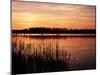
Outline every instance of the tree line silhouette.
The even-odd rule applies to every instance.
[[[19,30],[12,30],[12,33],[17,33],[15,34],[20,33],[24,33],[33,34],[31,33],[36,34],[95,34],[96,33],[96,29],[73,29],[59,28],[49,28],[41,27],[43,28],[39,27],[35,27],[37,28],[31,28]]]

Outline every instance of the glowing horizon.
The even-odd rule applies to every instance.
[[[12,29],[23,29],[33,27],[48,27],[52,28],[53,27],[60,28],[77,29],[95,29],[95,27],[96,21],[95,23],[96,15],[96,9],[95,11],[96,7],[94,6],[82,5],[78,5],[64,4],[48,3],[28,2],[12,1]]]

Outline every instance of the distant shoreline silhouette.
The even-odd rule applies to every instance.
[[[12,33],[19,34],[19,33],[22,34],[20,33],[25,34],[23,33],[28,34],[96,34],[96,29],[73,29],[59,28],[49,28],[41,27],[38,27],[34,28],[30,28],[18,30],[12,30]]]

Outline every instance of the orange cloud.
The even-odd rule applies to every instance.
[[[91,6],[79,5],[63,4],[58,4],[52,3],[54,4],[49,3],[45,3],[29,2],[12,1],[12,25],[13,29],[20,29],[32,27],[55,27],[77,29],[83,28],[86,29],[86,28],[89,29],[95,29],[95,18],[96,20],[95,16],[96,16],[95,6]]]

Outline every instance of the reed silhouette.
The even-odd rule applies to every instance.
[[[71,64],[69,64],[71,57],[70,53],[69,53],[65,50],[62,49],[64,48],[59,48],[58,41],[54,42],[56,43],[49,42],[48,44],[40,43],[38,45],[34,44],[36,43],[32,44],[31,43],[25,44],[26,43],[21,41],[17,44],[18,43],[12,43],[12,51],[13,49],[12,54],[12,74],[16,74],[31,73],[47,72],[61,71],[68,70],[66,71],[70,70],[69,65]]]

